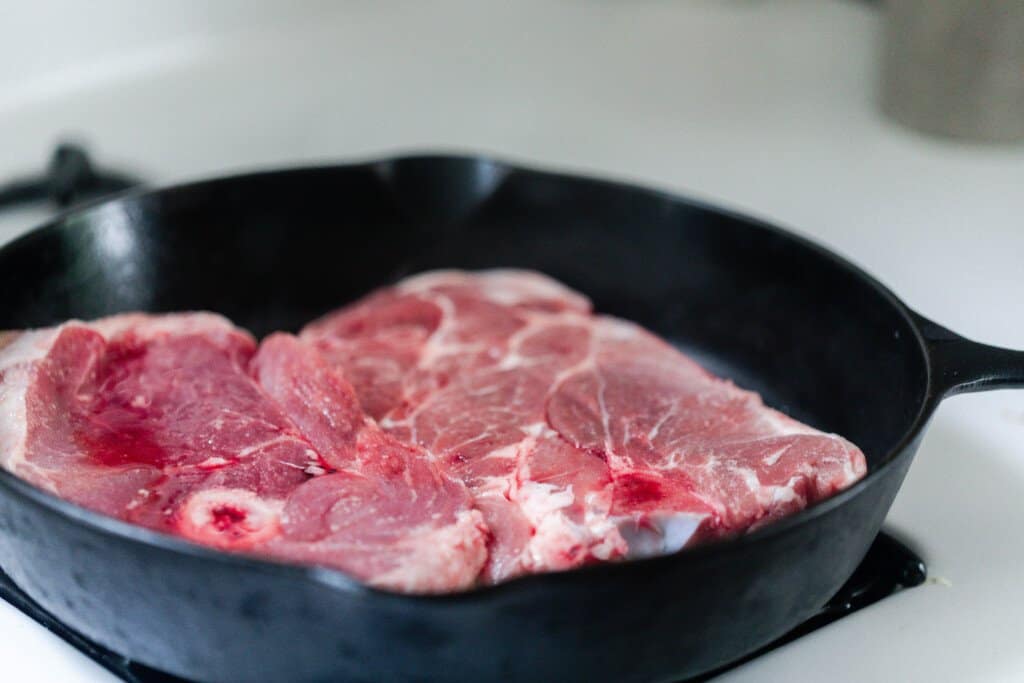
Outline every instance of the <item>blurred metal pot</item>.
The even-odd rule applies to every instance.
[[[910,127],[933,134],[985,142],[1024,141],[1024,0],[887,0],[883,66],[882,108],[889,116]]]

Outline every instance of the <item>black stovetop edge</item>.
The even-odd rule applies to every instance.
[[[921,584],[927,576],[925,565],[919,556],[906,545],[889,534],[882,531],[875,540],[861,563],[850,579],[818,613],[785,635],[755,652],[714,671],[682,683],[702,683],[714,677],[872,604],[900,590]],[[19,589],[7,575],[0,571],[0,597],[27,615],[126,683],[188,683],[183,679],[132,661],[88,639],[61,623]]]
[[[927,579],[927,570],[923,559],[909,545],[884,531],[879,533],[861,562],[850,578],[818,613],[776,640],[748,655],[700,676],[678,683],[704,683],[725,672],[749,662],[762,655],[873,604],[904,589],[921,585]]]

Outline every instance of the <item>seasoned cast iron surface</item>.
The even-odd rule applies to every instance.
[[[924,563],[909,547],[883,531],[876,539],[864,559],[850,579],[820,612],[782,637],[754,653],[721,669],[693,679],[688,679],[687,683],[707,681],[720,674],[880,600],[900,590],[921,584],[927,576]],[[4,573],[0,570],[0,597],[14,606],[127,683],[182,683],[186,680],[134,662],[90,641],[63,624],[44,610],[18,588]]]

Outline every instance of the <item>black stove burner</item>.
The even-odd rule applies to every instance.
[[[36,202],[50,201],[60,208],[67,208],[83,200],[92,199],[124,190],[140,184],[139,180],[131,175],[99,168],[94,165],[83,148],[74,144],[62,143],[57,146],[43,175],[23,177],[0,186],[0,209]]]
[[[922,560],[908,547],[883,531],[876,539],[854,574],[833,598],[814,616],[785,635],[756,652],[713,672],[685,682],[696,683],[707,681],[720,674],[878,601],[900,590],[921,584],[926,579],[926,569]],[[0,597],[14,606],[127,683],[188,683],[184,680],[131,661],[89,640],[67,627],[43,609],[17,587],[4,573],[0,570]]]

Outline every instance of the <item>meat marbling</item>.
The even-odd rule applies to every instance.
[[[351,381],[364,409],[398,440],[426,449],[442,466],[466,482],[493,535],[485,578],[495,582],[523,573],[571,567],[593,561],[670,552],[705,539],[743,532],[802,508],[855,482],[867,471],[863,454],[847,440],[812,429],[764,406],[758,396],[715,377],[662,340],[632,323],[593,314],[586,298],[541,275],[523,271],[499,270],[479,272],[439,271],[414,276],[312,323],[299,335]]]
[[[17,334],[0,341],[0,465],[65,498],[114,517],[230,551],[243,551],[337,567],[375,585],[404,591],[431,592],[461,589],[474,583],[486,558],[486,530],[463,485],[438,469],[423,449],[397,441],[364,416],[350,385],[314,352],[288,335],[274,335],[258,349],[252,337],[211,313],[158,316],[126,315]]]
[[[124,520],[227,550],[337,567],[375,585],[411,592],[439,592],[597,561],[665,553],[715,537],[743,532],[804,507],[857,481],[867,470],[862,452],[840,437],[816,431],[764,406],[757,395],[714,377],[670,345],[634,324],[593,313],[587,298],[536,272],[497,270],[480,272],[438,271],[409,278],[314,322],[296,337],[278,332],[257,345],[250,336],[216,314],[125,315],[0,336],[0,465],[69,500]]]

